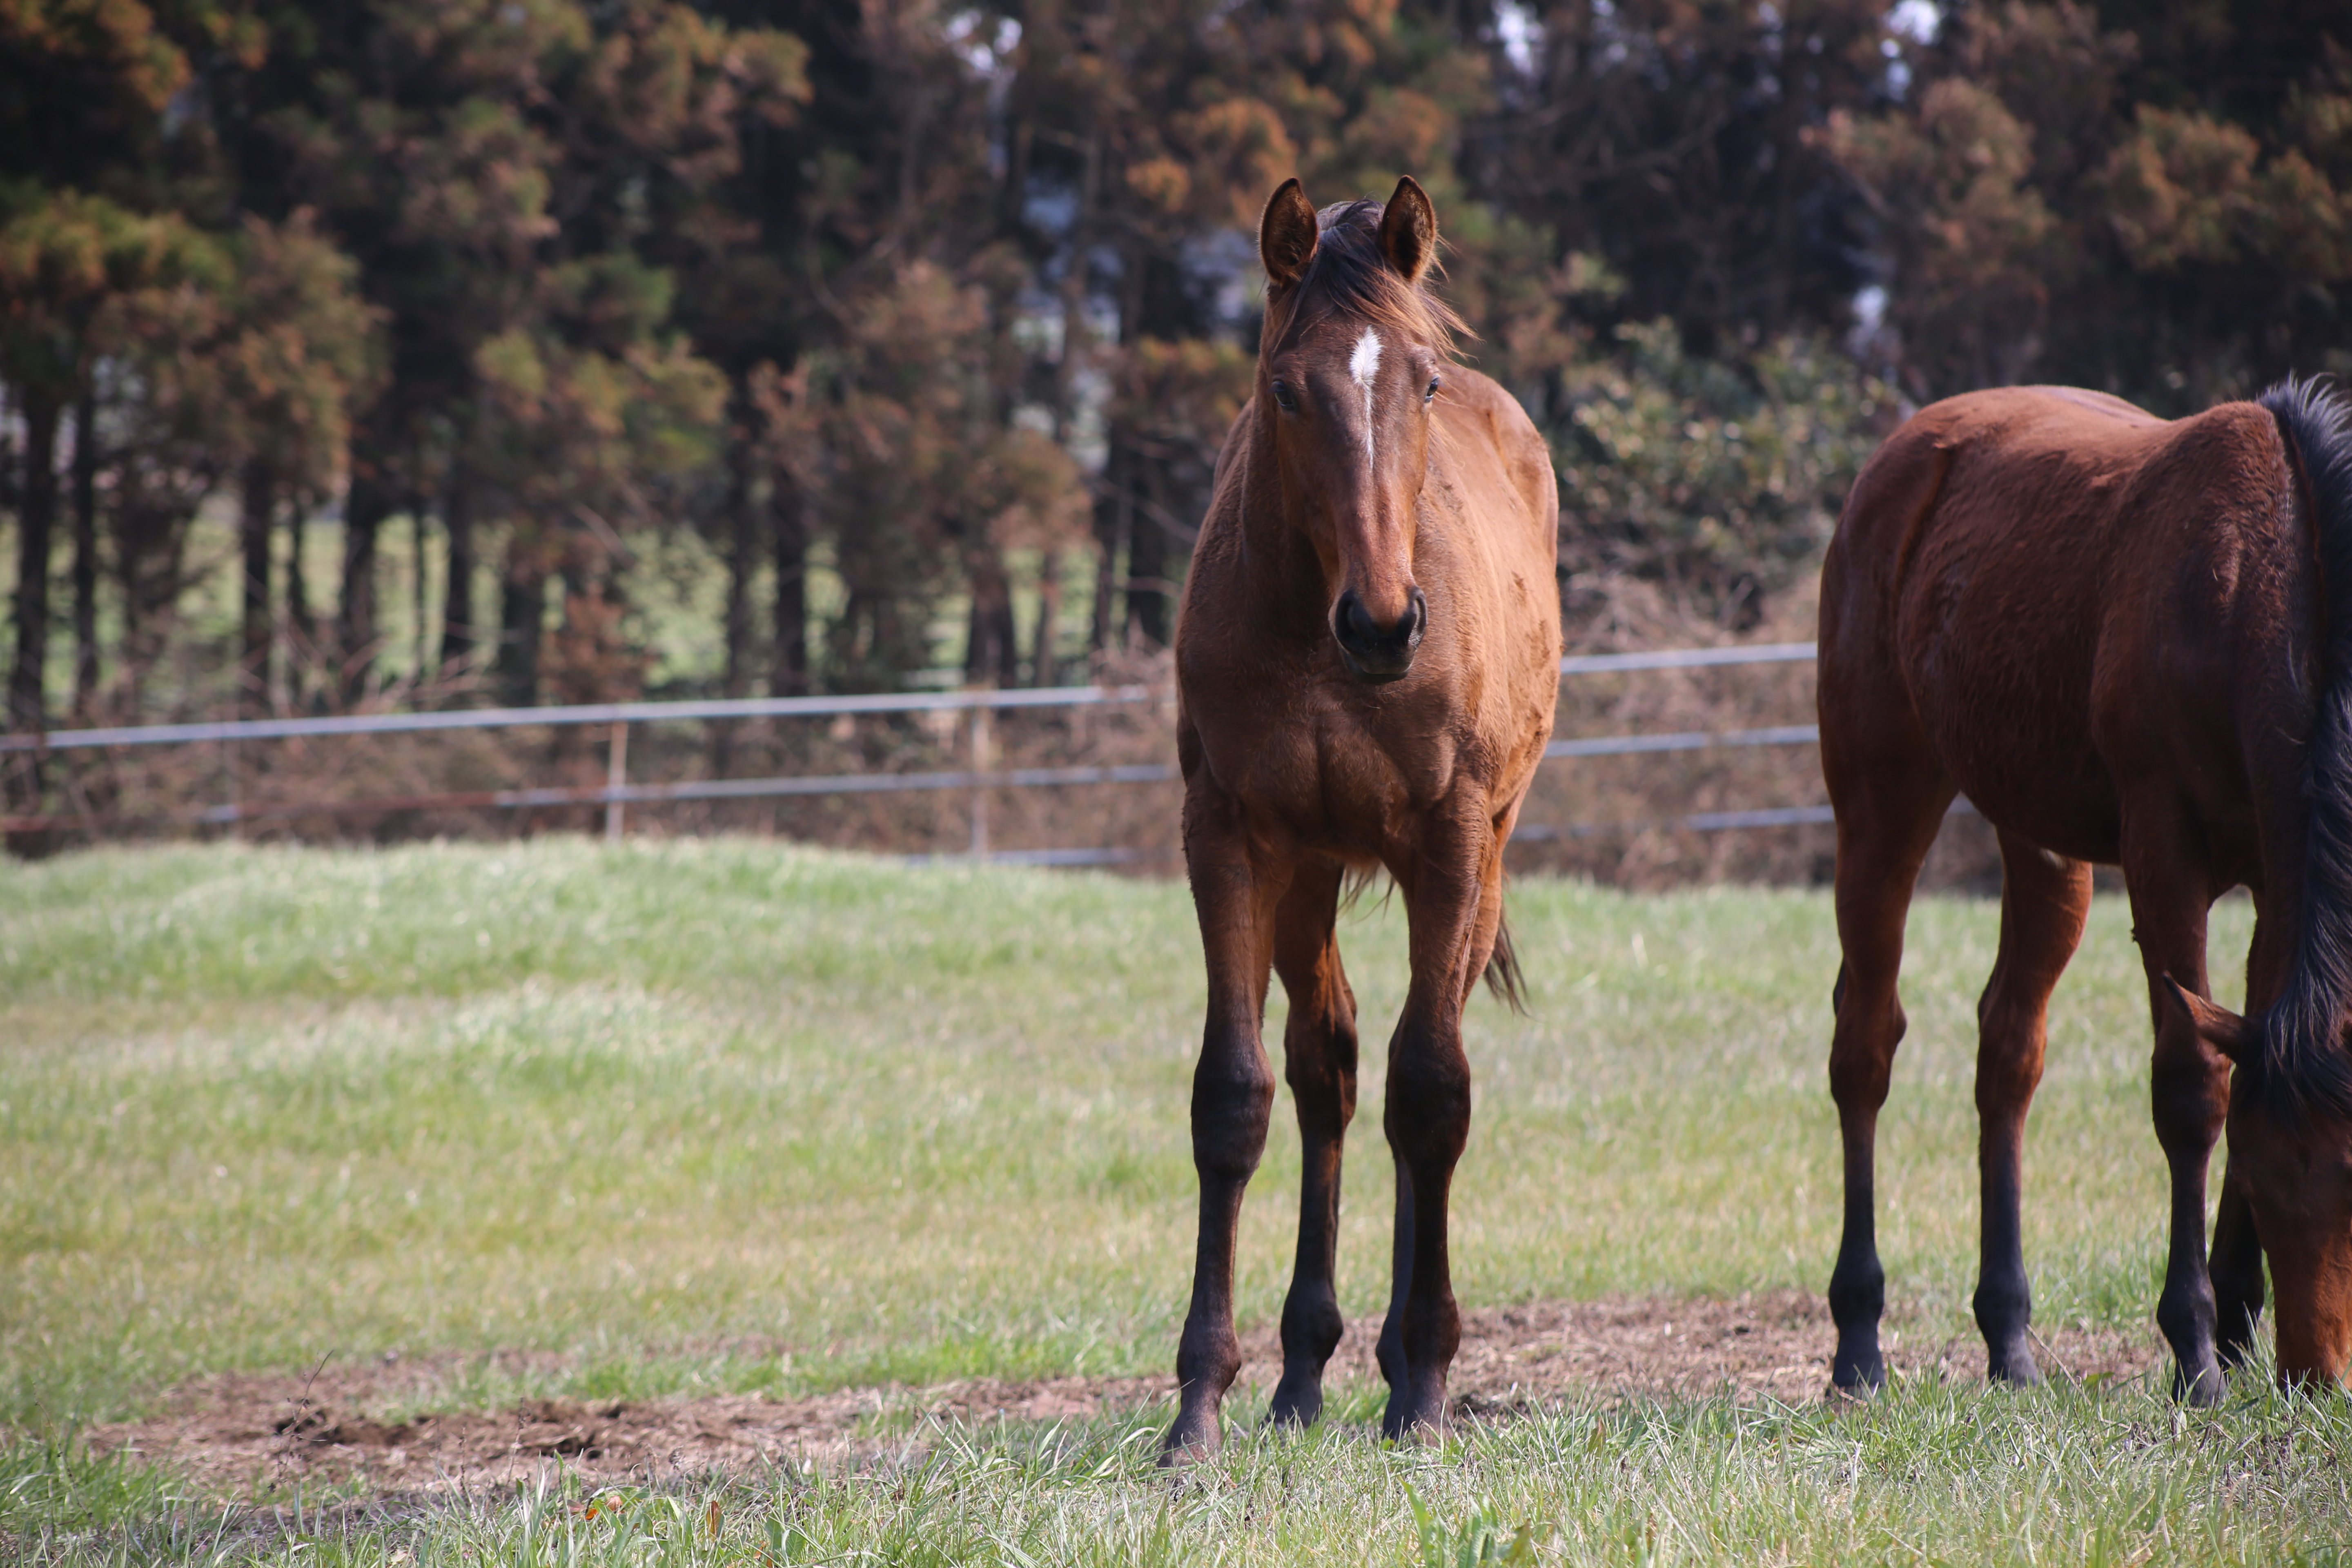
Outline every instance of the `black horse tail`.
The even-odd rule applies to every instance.
[[[2264,392],[2258,400],[2277,423],[2309,501],[2316,543],[2321,629],[2317,649],[2318,679],[2303,780],[2307,814],[2294,967],[2284,990],[2261,1019],[2255,1060],[2263,1100],[2274,1115],[2291,1122],[2314,1110],[2352,1119],[2352,1059],[2340,1033],[2347,1002],[2352,998],[2352,406],[2317,381],[2290,377]]]

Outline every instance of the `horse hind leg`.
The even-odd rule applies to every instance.
[[[2030,1347],[2031,1291],[2021,1250],[2021,1157],[2025,1120],[2043,1068],[2048,1000],[2081,938],[2091,900],[2092,877],[2088,865],[2058,857],[2003,832],[2000,837],[2004,869],[2001,925],[1998,958],[1979,1005],[1979,1040],[1975,1094],[1980,1120],[1981,1261],[1972,1308],[1988,1346],[1988,1378],[2027,1386],[2042,1377]]]
[[[1286,1078],[1291,1088],[1301,1136],[1303,1163],[1297,1259],[1280,1322],[1285,1367],[1271,1402],[1276,1423],[1306,1426],[1318,1418],[1322,1405],[1322,1372],[1344,1333],[1335,1279],[1344,1139],[1356,1107],[1359,1052],[1355,1001],[1342,969],[1334,924],[1341,876],[1338,867],[1304,867],[1278,910],[1273,963],[1290,1002],[1284,1040]]]
[[[1830,1058],[1831,1089],[1839,1112],[1843,1169],[1844,1209],[1840,1247],[1829,1287],[1829,1302],[1838,1331],[1831,1392],[1852,1394],[1876,1388],[1885,1377],[1879,1336],[1885,1290],[1874,1235],[1874,1143],[1876,1117],[1886,1097],[1894,1056],[1907,1025],[1897,993],[1906,919],[1916,880],[1955,791],[1939,769],[1920,753],[1867,758],[1864,766],[1825,746],[1825,765],[1838,817],[1836,907],[1843,961],[1833,997],[1835,1018]]]

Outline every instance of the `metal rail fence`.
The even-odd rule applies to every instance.
[[[987,795],[1001,789],[1171,782],[1178,775],[1171,764],[1013,768],[991,766],[992,717],[997,711],[1141,703],[1164,695],[1153,687],[1082,687],[821,697],[655,701],[196,722],[0,734],[0,755],[171,745],[228,745],[258,741],[547,726],[607,726],[606,781],[601,785],[529,787],[320,801],[219,804],[134,819],[140,823],[215,826],[308,816],[373,815],[391,811],[604,805],[606,840],[621,838],[628,805],[919,791],[971,792],[971,842],[964,856],[913,856],[911,859],[974,858],[1045,865],[1107,864],[1135,858],[1133,851],[1082,848],[991,851],[988,839]],[[943,711],[967,714],[972,766],[961,770],[782,776],[633,784],[626,779],[630,727],[654,722],[820,718]],[[1617,735],[1554,741],[1545,760],[1817,742],[1816,725],[1784,725],[1744,730]],[[1815,644],[1805,642],[1570,657],[1560,661],[1562,677],[1806,661],[1815,658]],[[1782,826],[1832,821],[1826,805],[1699,814],[1653,825],[1697,831]],[[70,816],[0,817],[0,828],[10,832],[118,826],[130,819]],[[1522,826],[1517,837],[1538,840],[1623,831],[1628,825]]]

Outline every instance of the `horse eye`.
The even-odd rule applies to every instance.
[[[1440,388],[1440,379],[1433,376],[1430,381],[1424,393],[1424,405],[1433,402]]]
[[[1280,408],[1286,412],[1296,412],[1297,407],[1293,389],[1283,380],[1273,381],[1271,389],[1275,399]]]

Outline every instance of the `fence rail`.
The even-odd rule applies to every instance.
[[[815,697],[656,701],[213,721],[0,734],[0,754],[544,726],[609,726],[608,777],[603,785],[527,787],[300,802],[226,803],[170,813],[115,816],[0,816],[0,827],[11,832],[152,825],[224,826],[256,821],[410,811],[604,805],[607,839],[620,838],[628,805],[929,791],[970,791],[973,796],[971,856],[1042,864],[1102,864],[1134,859],[1136,851],[1113,849],[989,851],[985,797],[992,790],[1171,782],[1178,770],[1166,763],[997,769],[987,766],[991,715],[997,711],[1145,703],[1162,695],[1152,687],[1129,685]],[[968,714],[975,766],[962,770],[780,776],[632,784],[625,777],[630,727],[664,722],[818,718],[943,711]],[[1545,760],[1817,743],[1816,725],[1786,725],[1721,731],[1689,731],[1571,738],[1550,742]],[[1810,642],[1568,657],[1559,663],[1563,677],[1805,661],[1816,657]],[[1696,814],[1659,825],[1695,831],[1781,826],[1831,821],[1825,805]],[[1517,837],[1536,841],[1623,831],[1628,825],[1522,826]]]

